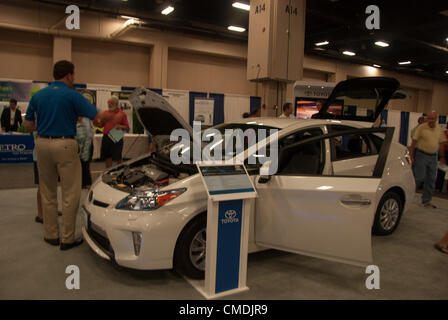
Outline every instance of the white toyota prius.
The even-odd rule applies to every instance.
[[[374,128],[374,123],[399,86],[395,79],[375,77],[352,79],[339,83],[319,112],[310,120],[267,118],[249,118],[213,127],[225,136],[227,129],[278,129],[277,134],[230,156],[242,158],[257,190],[258,198],[251,200],[249,247],[249,253],[271,248],[346,263],[365,266],[373,261],[371,234],[389,235],[396,229],[415,192],[415,185],[407,148],[392,141],[394,128]],[[195,164],[173,164],[169,156],[177,141],[167,143],[155,153],[145,155],[104,172],[94,183],[82,207],[85,217],[83,236],[91,248],[100,256],[125,267],[144,270],[173,268],[192,279],[204,277],[205,263],[207,194]],[[154,138],[170,135],[174,129],[182,128],[193,135],[192,129],[164,98],[147,89],[139,88],[132,94],[130,99],[142,123]],[[275,142],[278,147],[277,169],[275,175],[260,175],[272,165],[270,161],[262,163],[263,156],[259,151],[262,144],[268,149]]]

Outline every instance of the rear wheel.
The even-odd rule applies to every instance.
[[[178,240],[175,251],[174,260],[174,267],[176,271],[190,278],[197,279],[203,279],[205,272],[206,244],[206,219],[205,215],[201,215],[194,219],[185,227]]]
[[[400,221],[403,209],[403,206],[401,198],[396,192],[390,191],[385,194],[382,198],[377,209],[374,222],[373,229],[373,234],[378,235],[388,235],[394,232],[398,225]]]

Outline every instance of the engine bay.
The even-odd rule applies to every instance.
[[[152,154],[152,155],[134,162],[121,165],[104,173],[102,177],[102,181],[112,187],[121,191],[130,192],[157,187],[161,187],[169,185],[198,172],[194,165],[174,165],[167,159],[160,155]]]

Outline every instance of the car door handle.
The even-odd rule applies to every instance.
[[[344,205],[356,205],[367,206],[371,204],[371,200],[367,199],[356,199],[344,198],[340,200]]]

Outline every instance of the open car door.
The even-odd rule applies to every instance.
[[[388,156],[394,128],[369,128],[365,129],[357,129],[317,136],[288,145],[279,150],[278,172],[271,176],[256,176],[255,183],[259,197],[256,201],[255,232],[255,240],[257,244],[265,247],[327,259],[357,265],[366,265],[372,263],[371,230],[379,199],[377,193]],[[329,158],[326,153],[330,139],[346,134],[368,134],[373,133],[384,136],[374,169],[364,175],[350,176],[322,175],[325,163]]]

